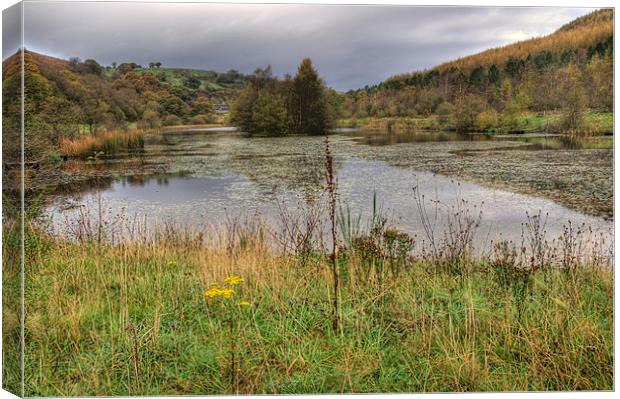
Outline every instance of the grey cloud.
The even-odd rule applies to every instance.
[[[21,4],[18,3],[2,11],[2,57],[4,59],[15,53],[22,45],[21,30],[21,11],[22,9]]]
[[[145,64],[151,61],[160,61],[167,66],[221,70],[236,69],[248,74],[257,67],[271,64],[276,74],[294,73],[301,58],[310,56],[329,85],[344,90],[375,83],[395,74],[422,69],[490,47],[502,45],[521,38],[551,33],[561,25],[593,10],[570,8],[515,8],[297,5],[186,4],[172,3],[91,3],[34,2],[25,4],[25,42],[27,48],[61,57],[93,58],[104,64],[129,61]]]

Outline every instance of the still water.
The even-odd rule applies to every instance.
[[[341,205],[366,220],[371,216],[373,197],[393,226],[425,239],[417,197],[421,198],[438,237],[454,213],[468,209],[472,218],[482,212],[482,221],[475,240],[478,247],[502,239],[520,242],[523,224],[528,217],[540,213],[546,221],[547,237],[556,238],[570,221],[574,225],[585,225],[596,234],[610,238],[613,232],[612,221],[595,212],[602,207],[589,208],[583,204],[609,205],[612,182],[611,151],[591,143],[576,149],[573,144],[563,144],[552,137],[537,136],[535,142],[528,142],[528,137],[459,136],[452,133],[420,133],[413,135],[390,135],[374,132],[343,131],[330,136]],[[269,221],[276,222],[281,206],[293,210],[314,202],[323,195],[323,138],[303,136],[279,138],[248,138],[231,130],[221,131],[183,131],[154,136],[147,140],[144,157],[150,162],[165,164],[166,174],[151,175],[117,172],[120,177],[102,180],[99,189],[92,188],[59,196],[49,209],[53,229],[59,232],[78,218],[95,217],[100,204],[108,221],[121,214],[153,224],[168,222],[199,228],[217,224],[229,217],[258,215]],[[555,181],[567,176],[573,179],[568,184]],[[550,143],[547,148],[540,143]]]

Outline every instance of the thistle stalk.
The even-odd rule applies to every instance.
[[[333,157],[331,153],[328,137],[326,133],[325,140],[325,163],[326,185],[329,201],[329,217],[331,224],[332,249],[330,257],[333,281],[333,329],[338,330],[340,326],[339,305],[339,284],[338,261],[337,223],[336,216],[336,205],[337,197],[336,184],[333,169]]]

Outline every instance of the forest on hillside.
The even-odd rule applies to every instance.
[[[85,135],[94,135],[99,132],[116,130],[125,131],[132,127],[147,128],[186,124],[206,124],[217,120],[218,114],[228,111],[230,103],[244,86],[246,77],[235,70],[222,73],[184,69],[162,68],[160,62],[151,62],[147,68],[132,62],[102,66],[95,60],[89,59],[82,61],[77,58],[62,60],[26,50],[24,54],[25,112],[26,157],[31,160],[41,160],[57,150],[62,139],[73,139]],[[3,61],[3,121],[4,129],[3,142],[5,159],[17,159],[19,155],[19,126],[21,78],[20,74],[21,58],[19,53]]]
[[[518,131],[522,113],[526,111],[541,112],[565,110],[570,114],[557,127],[560,131],[579,130],[581,121],[574,114],[583,114],[586,108],[599,111],[613,111],[613,10],[599,10],[575,20],[547,37],[536,38],[487,51],[440,65],[430,70],[395,76],[375,86],[348,92],[341,116],[347,118],[384,117],[425,117],[436,115],[442,127],[466,131],[471,130],[483,130],[502,125]]]

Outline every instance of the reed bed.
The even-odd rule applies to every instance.
[[[144,146],[144,131],[137,129],[126,131],[118,131],[118,130],[86,135],[73,139],[69,139],[65,138],[61,140],[60,147],[61,153],[69,157],[84,158],[92,157],[100,153],[105,156],[115,154],[123,150],[128,151],[141,150]]]

